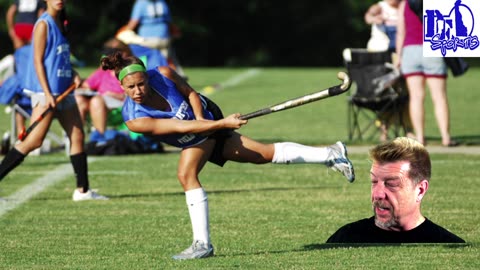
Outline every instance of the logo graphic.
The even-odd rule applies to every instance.
[[[480,43],[477,33],[480,33],[480,26],[475,19],[477,12],[480,20],[480,1],[476,0],[425,0],[423,8],[423,23],[424,33],[423,54],[427,57],[476,57],[480,56]]]

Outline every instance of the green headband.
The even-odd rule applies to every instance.
[[[125,76],[131,73],[136,72],[144,72],[146,71],[145,67],[139,64],[133,64],[125,67],[121,70],[118,76],[119,81],[122,81]]]

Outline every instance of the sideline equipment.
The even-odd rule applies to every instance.
[[[342,80],[344,82],[339,85],[331,87],[327,89],[307,95],[297,98],[286,101],[270,107],[265,108],[243,115],[238,118],[245,120],[257,117],[284,110],[296,107],[315,101],[323,99],[341,94],[345,92],[350,88],[351,84],[350,78],[347,73],[343,72],[339,72],[337,75],[338,79]]]
[[[23,129],[18,136],[19,141],[23,141],[47,114],[51,112],[53,109],[50,105],[27,129],[23,128]],[[76,84],[72,83],[63,93],[56,98],[56,103],[58,104],[76,88]]]

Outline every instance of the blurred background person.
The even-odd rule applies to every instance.
[[[171,13],[168,4],[163,0],[136,0],[133,6],[129,22],[122,28],[123,31],[127,30],[135,32],[142,38],[140,39],[133,39],[132,42],[123,41],[127,43],[134,43],[152,48],[158,49],[167,60],[173,69],[175,69],[178,74],[185,78],[186,78],[185,74],[179,62],[172,45],[174,36],[177,39],[181,34],[181,33],[178,27],[172,23]]]
[[[6,14],[6,21],[9,35],[12,40],[15,50],[31,42],[33,28],[36,21],[39,16],[44,12],[46,8],[44,0],[15,0],[10,6]]]
[[[364,16],[364,19],[367,24],[371,26],[371,37],[367,44],[367,49],[374,51],[387,51],[395,52],[395,46],[398,17],[398,7],[401,1],[402,0],[384,0],[370,6]]]
[[[424,105],[426,93],[426,85],[428,85],[433,103],[435,115],[440,132],[443,146],[455,146],[459,144],[451,139],[450,130],[450,120],[449,107],[447,97],[447,67],[442,57],[423,57],[423,25],[420,19],[410,6],[410,1],[414,2],[423,0],[410,0],[408,1],[402,1],[399,6],[399,15],[397,29],[397,43],[396,48],[399,59],[399,65],[402,73],[406,80],[409,93],[409,111],[416,139],[421,143],[425,145],[425,109]],[[422,7],[421,2],[420,5],[414,5]]]
[[[105,134],[107,127],[108,112],[122,106],[125,98],[125,93],[113,71],[109,70],[103,70],[100,66],[93,72],[81,83],[80,88],[75,91],[75,97],[84,126],[87,120],[89,114],[96,136],[96,141],[102,143],[106,141]],[[132,52],[128,46],[122,42],[113,38],[105,42],[102,57],[117,51],[121,52],[124,57],[132,56]]]
[[[392,87],[399,90],[401,95],[406,89],[405,81],[401,76],[400,72],[393,64],[397,62],[396,47],[396,34],[399,14],[398,13],[398,8],[401,0],[383,0],[371,5],[363,17],[366,24],[371,25],[371,36],[367,44],[367,51],[378,52],[387,51],[392,53],[392,68],[394,69],[391,74],[396,76],[395,77]],[[393,123],[395,115],[386,112],[381,118],[380,131],[380,141],[384,142],[389,139],[388,136],[388,132],[389,126]],[[402,112],[401,120],[407,136],[413,136],[408,106],[408,102],[406,102],[399,107]]]
[[[36,21],[46,9],[46,4],[44,0],[15,0],[9,7],[6,14],[6,21],[8,32],[13,44],[14,50],[14,55],[13,69],[17,75],[19,70],[25,70],[29,56],[30,47],[28,46],[31,42],[33,30]],[[30,102],[29,98],[21,93],[18,96],[15,100],[16,103],[29,114],[31,113]],[[26,116],[16,110],[15,115],[16,126],[19,131],[25,128]],[[15,85],[9,84],[8,87],[9,87],[8,91],[19,92],[22,91],[16,91],[19,81],[19,78],[14,78],[18,81]]]

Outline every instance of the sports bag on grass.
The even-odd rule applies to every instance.
[[[451,71],[454,77],[460,76],[464,74],[465,74],[469,67],[468,63],[462,58],[460,57],[444,57],[444,60],[446,64]]]

